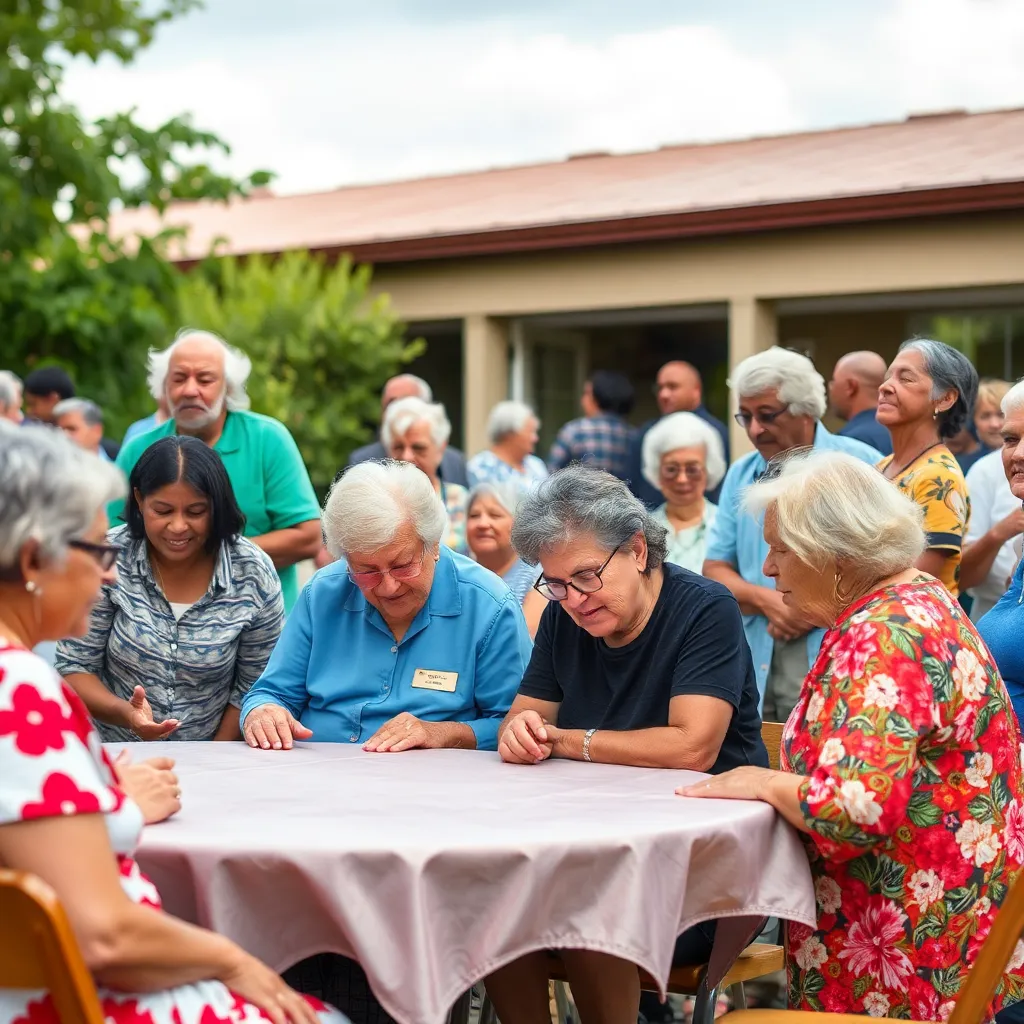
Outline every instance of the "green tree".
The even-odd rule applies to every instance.
[[[369,440],[379,415],[379,390],[386,379],[425,349],[423,340],[406,341],[404,325],[391,308],[388,296],[370,294],[371,267],[353,267],[347,256],[334,265],[305,252],[290,252],[274,260],[260,257],[212,259],[182,279],[178,298],[183,323],[216,332],[243,350],[252,359],[253,369],[248,388],[255,409],[287,423],[296,439],[316,489],[322,496],[353,448]]]
[[[270,180],[264,171],[239,181],[215,172],[205,158],[228,147],[215,136],[194,128],[187,117],[174,118],[150,131],[135,122],[131,111],[89,123],[61,94],[63,69],[71,59],[112,57],[126,63],[151,42],[155,31],[164,22],[197,6],[197,0],[7,0],[0,8],[0,41],[7,56],[0,67],[0,365],[22,373],[43,362],[59,362],[70,370],[81,392],[101,402],[115,434],[151,405],[145,390],[145,350],[166,342],[172,330],[177,274],[162,254],[164,239],[118,241],[109,236],[110,213],[121,207],[151,204],[159,210],[175,199],[224,199]]]

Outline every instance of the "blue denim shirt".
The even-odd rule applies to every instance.
[[[768,546],[763,537],[762,520],[742,511],[743,497],[748,486],[757,480],[767,467],[766,460],[755,451],[741,458],[729,468],[722,487],[717,516],[710,530],[705,556],[707,560],[728,562],[749,583],[774,589],[774,581],[763,575],[763,565],[768,553]],[[745,615],[743,620],[745,633],[752,655],[759,695],[763,699],[773,651],[773,640],[768,633],[768,619],[760,615]],[[845,452],[873,466],[883,457],[875,449],[857,440],[831,434],[820,422],[816,426],[813,448]],[[816,629],[807,634],[808,665],[814,664],[825,630]]]
[[[314,741],[363,743],[385,722],[404,711],[426,721],[466,722],[474,731],[478,749],[495,750],[498,726],[514,700],[533,648],[519,602],[499,578],[475,562],[442,546],[428,600],[397,645],[383,618],[350,580],[343,560],[321,569],[304,587],[262,676],[254,683],[241,707],[242,722],[253,709],[270,702],[285,707],[312,732]],[[455,684],[451,691],[413,685],[419,669],[447,674],[445,685]]]

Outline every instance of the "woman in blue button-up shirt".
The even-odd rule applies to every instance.
[[[291,748],[294,739],[360,743],[372,751],[397,751],[421,747],[496,748],[497,730],[516,693],[532,648],[519,602],[504,583],[482,567],[440,544],[447,525],[445,508],[426,475],[410,463],[370,462],[351,468],[334,484],[322,516],[327,547],[338,560],[317,573],[304,589],[265,671],[242,705],[243,732],[249,745],[266,749]]]

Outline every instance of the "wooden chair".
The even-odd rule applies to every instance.
[[[61,1024],[104,1024],[104,1016],[92,977],[84,962],[71,927],[54,891],[40,879],[26,873],[0,869],[0,989],[45,989],[51,994]]]
[[[995,920],[990,932],[974,964],[968,973],[947,1024],[980,1024],[988,1018],[987,1009],[1021,934],[1024,914],[1024,874],[1020,872]],[[755,1010],[738,1011],[728,1015],[728,1019],[736,1024],[863,1024],[866,1018],[862,1015],[788,1010]]]
[[[712,1024],[718,996],[722,990],[729,990],[735,1005],[746,1007],[746,999],[743,983],[768,976],[785,969],[784,948],[780,945],[754,942],[743,951],[718,987],[711,991],[703,984],[708,964],[689,965],[673,968],[669,976],[668,993],[697,997],[693,1015],[694,1024]],[[764,722],[762,726],[762,738],[768,753],[770,767],[779,770],[783,729],[782,723]],[[561,987],[568,981],[564,965],[556,953],[552,953],[549,977],[556,983],[556,992],[561,1020],[558,1024],[563,1024],[568,1003]],[[657,984],[654,979],[640,970],[642,990],[657,991]]]

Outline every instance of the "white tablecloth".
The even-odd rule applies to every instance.
[[[672,793],[695,773],[555,761],[527,767],[505,765],[492,753],[450,750],[371,755],[349,745],[303,744],[284,752],[253,750],[240,743],[129,744],[136,761],[160,752],[177,758],[184,808],[176,818],[147,830],[137,858],[161,891],[167,910],[229,936],[280,971],[315,952],[334,951],[360,960],[384,1008],[406,1024],[439,1024],[458,995],[495,968],[533,949],[573,947],[600,950],[634,961],[663,983],[667,979],[676,936],[698,920],[729,918],[732,926],[720,927],[713,958],[725,967],[750,933],[751,918],[773,915],[813,925],[814,897],[807,860],[797,834],[764,803],[682,799]]]

